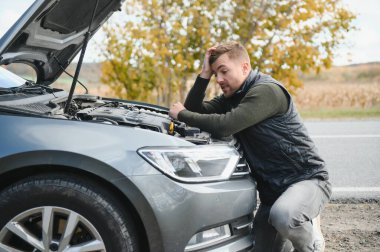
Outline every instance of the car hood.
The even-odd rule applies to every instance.
[[[0,40],[0,65],[13,63],[15,62],[28,64],[34,68],[37,74],[37,83],[47,85],[56,80],[81,49],[85,39],[85,35],[89,30],[91,37],[99,28],[111,15],[114,12],[121,9],[121,5],[124,0],[99,0],[90,30],[89,27],[93,13],[96,4],[96,0],[36,0],[11,28],[7,32]]]

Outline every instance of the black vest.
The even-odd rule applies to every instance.
[[[255,125],[249,127],[240,132],[235,135],[242,146],[254,177],[256,179],[261,201],[265,204],[270,205],[292,184],[304,180],[313,178],[328,179],[328,173],[325,167],[325,163],[318,153],[314,143],[309,136],[306,128],[302,122],[290,95],[283,85],[269,76],[264,74],[252,71],[240,90],[230,100],[230,104],[235,108],[251,87],[257,85],[275,84],[281,87],[287,96],[289,102],[288,111],[284,114],[269,118]]]

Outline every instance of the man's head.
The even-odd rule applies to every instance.
[[[230,42],[228,43],[219,45],[215,49],[211,51],[209,62],[212,70],[215,75],[217,83],[219,84],[222,90],[225,97],[229,97],[237,91],[242,85],[249,74],[251,69],[250,61],[249,56],[246,50],[240,43],[236,42]]]

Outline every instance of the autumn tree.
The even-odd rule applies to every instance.
[[[115,25],[108,25],[105,30],[108,37],[104,54],[107,60],[102,65],[103,81],[111,86],[117,95],[125,98],[143,100],[167,105],[175,99],[183,101],[187,88],[186,83],[194,77],[200,70],[205,49],[217,43],[232,40],[239,41],[244,44],[250,54],[252,66],[281,80],[291,91],[302,85],[297,76],[297,72],[319,71],[323,68],[329,68],[332,64],[335,48],[343,42],[347,33],[354,28],[352,24],[355,15],[343,6],[340,0],[259,0],[255,1],[241,0],[190,0],[186,1],[172,0],[133,0],[127,2],[126,11],[129,18],[126,22]]]
[[[107,59],[102,66],[103,76],[103,81],[110,85],[118,95],[125,98],[151,101],[166,105],[173,99],[172,94],[179,92],[183,98],[188,78],[199,69],[200,61],[204,48],[212,44],[209,30],[211,17],[216,9],[216,5],[208,1],[192,3],[179,1],[129,1],[126,7],[127,14],[131,17],[129,21],[122,24],[106,26],[105,30],[108,38],[106,50],[103,52]],[[152,93],[156,100],[152,100]]]

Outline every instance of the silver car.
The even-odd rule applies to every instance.
[[[37,75],[36,81],[28,81],[0,66],[0,251],[67,251],[106,251],[110,252],[133,251],[250,251],[253,242],[252,229],[253,212],[256,205],[256,186],[249,173],[249,169],[235,139],[215,139],[208,133],[169,118],[167,108],[132,101],[104,98],[88,94],[79,95],[74,92],[87,42],[111,14],[121,8],[121,0],[36,0],[31,6],[0,40],[0,65],[20,63],[30,65]],[[69,92],[51,86],[79,52],[78,66]]]

